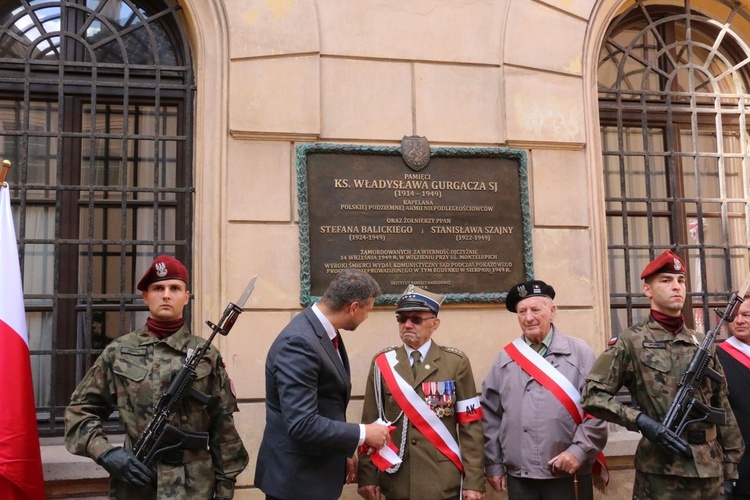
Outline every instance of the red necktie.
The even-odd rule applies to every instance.
[[[332,342],[334,347],[338,352],[339,348],[339,344],[340,336],[338,332],[336,332],[336,336],[332,339]]]

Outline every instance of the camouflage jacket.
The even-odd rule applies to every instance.
[[[648,320],[633,326],[611,341],[607,350],[598,358],[588,376],[582,396],[582,403],[585,410],[598,417],[624,426],[630,430],[637,431],[636,419],[641,410],[656,421],[663,421],[675,397],[679,383],[703,337],[700,333],[684,328],[675,336],[663,328],[650,316]],[[689,458],[670,454],[644,438],[639,443],[635,459],[636,470],[646,473],[700,478],[715,477],[737,478],[737,465],[743,454],[744,446],[736,420],[728,402],[726,380],[717,383],[706,377],[696,397],[707,405],[727,409],[727,424],[718,428],[717,439],[698,445],[691,445],[693,456]],[[627,387],[640,410],[621,404],[614,396],[622,386]],[[709,366],[723,375],[722,367],[714,355]],[[687,429],[710,428],[710,424],[694,423]]]
[[[126,431],[125,447],[132,447],[152,417],[154,407],[169,385],[174,374],[179,370],[188,351],[206,341],[190,334],[186,325],[177,332],[162,340],[150,335],[145,327],[115,340],[108,345],[77,387],[65,414],[65,445],[70,452],[97,460],[100,455],[111,448],[102,424],[114,410],[118,411]],[[139,488],[112,479],[110,495],[115,498],[164,499],[212,499],[214,494],[232,499],[235,479],[248,464],[248,455],[236,430],[232,414],[238,409],[222,359],[217,349],[212,346],[198,365],[196,380],[192,386],[213,398],[207,406],[187,397],[171,424],[189,431],[209,433],[209,450],[191,454],[182,465],[173,466],[157,463],[158,478],[156,488]]]

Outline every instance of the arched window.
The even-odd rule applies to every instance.
[[[190,54],[180,21],[179,8],[174,0],[17,0],[0,2],[0,158],[14,163],[8,176],[24,281],[25,298],[40,434],[51,435],[62,433],[62,413],[75,386],[104,346],[113,339],[144,324],[148,312],[134,286],[155,254],[169,253],[190,263],[192,204],[192,121],[194,84]]]
[[[619,15],[610,26],[599,57],[598,82],[607,225],[612,328],[613,335],[648,315],[649,301],[643,294],[639,274],[648,261],[666,249],[677,250],[688,266],[688,297],[684,311],[687,321],[701,331],[716,320],[708,316],[712,306],[723,306],[732,290],[737,290],[748,274],[750,161],[750,144],[748,140],[750,101],[750,48],[747,43],[750,27],[750,17],[738,3],[721,0],[701,2],[699,11],[688,0],[681,6],[665,6],[639,1]]]

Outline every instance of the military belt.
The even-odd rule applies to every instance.
[[[715,426],[703,429],[694,429],[685,431],[684,436],[687,442],[692,445],[699,445],[707,443],[713,441],[717,438],[717,431]]]
[[[160,460],[161,463],[172,466],[181,465],[198,459],[205,450],[169,450],[163,454]]]

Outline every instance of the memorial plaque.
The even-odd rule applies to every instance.
[[[404,161],[399,148],[317,144],[306,144],[297,147],[298,185],[302,266],[302,304],[307,305],[321,296],[336,273],[343,268],[359,268],[371,274],[379,283],[384,294],[377,303],[393,303],[409,282],[447,296],[446,302],[502,302],[511,285],[533,277],[526,159],[525,151],[505,148],[432,148],[428,163],[417,170]]]

